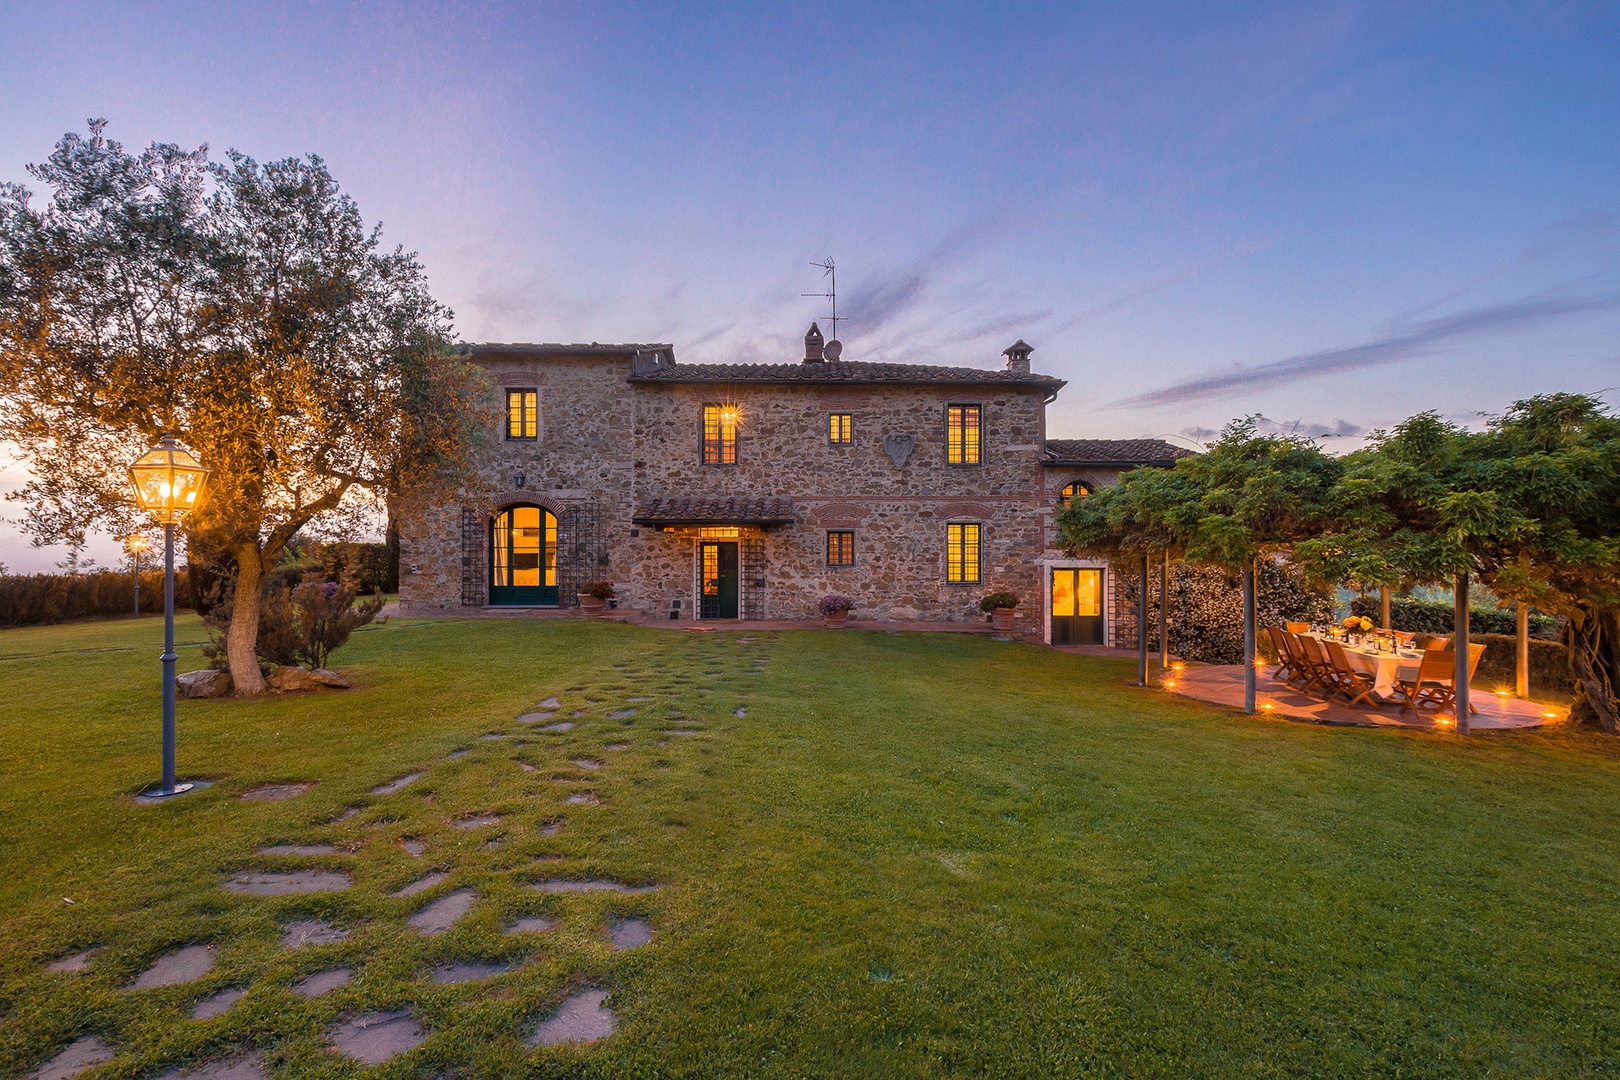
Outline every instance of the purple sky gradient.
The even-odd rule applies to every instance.
[[[1620,8],[1594,3],[1403,5],[1319,2],[1294,5],[751,6],[251,4],[23,4],[0,7],[0,179],[21,180],[63,132],[99,115],[128,147],[157,139],[269,157],[318,152],[389,241],[418,251],[467,340],[670,340],[682,361],[795,360],[805,325],[823,314],[814,259],[838,259],[845,357],[988,365],[1018,336],[1035,344],[1035,367],[1071,380],[1050,414],[1053,436],[1203,435],[1248,412],[1323,433],[1330,448],[1425,408],[1467,421],[1536,391],[1602,391],[1620,380]],[[16,570],[49,568],[61,551],[35,551],[0,523],[0,560]]]

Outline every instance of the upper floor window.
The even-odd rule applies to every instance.
[[[1087,498],[1092,492],[1090,486],[1083,482],[1076,480],[1066,485],[1062,490],[1060,500],[1061,506],[1068,506],[1073,500]]]
[[[711,403],[703,405],[703,453],[702,460],[704,464],[733,465],[737,463],[736,446],[739,411],[735,405]]]
[[[947,525],[947,582],[952,583],[970,584],[980,582],[980,525],[975,523],[952,523]]]
[[[530,388],[508,388],[506,392],[506,439],[511,440],[537,439],[537,417],[537,390]]]
[[[831,413],[829,417],[829,442],[836,445],[848,445],[853,443],[852,413]]]
[[[854,566],[854,531],[828,531],[827,536],[827,565],[832,566]]]
[[[978,405],[955,404],[947,406],[946,457],[948,465],[977,465],[981,463],[981,431],[982,407]]]

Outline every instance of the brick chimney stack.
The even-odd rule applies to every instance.
[[[1007,370],[1017,374],[1029,374],[1031,369],[1030,364],[1030,356],[1034,349],[1020,338],[1019,340],[1002,352],[1007,358]]]
[[[817,324],[813,323],[804,337],[805,349],[804,363],[824,363],[824,337]]]

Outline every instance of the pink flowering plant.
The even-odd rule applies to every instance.
[[[611,582],[599,581],[583,583],[578,589],[578,594],[586,595],[603,600],[612,599],[615,595],[614,587]]]
[[[830,594],[823,597],[819,603],[819,611],[824,616],[832,615],[841,612],[848,612],[852,607],[852,598],[839,594]]]

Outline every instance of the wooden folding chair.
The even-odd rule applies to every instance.
[[[1352,705],[1367,701],[1376,706],[1376,701],[1370,701],[1375,684],[1374,678],[1353,666],[1349,660],[1344,647],[1338,642],[1331,641],[1324,643],[1327,653],[1335,669],[1338,680],[1337,691],[1343,693]]]
[[[1413,643],[1416,636],[1415,632],[1409,632],[1392,630],[1391,633],[1399,646],[1410,647]]]
[[[1265,630],[1272,644],[1278,659],[1278,666],[1272,673],[1272,677],[1290,685],[1303,675],[1303,666],[1297,657],[1289,637],[1277,628],[1267,626]]]
[[[1418,674],[1414,680],[1400,682],[1400,688],[1405,698],[1401,711],[1402,715],[1411,710],[1421,712],[1441,712],[1449,709],[1455,714],[1454,678],[1455,674],[1455,654],[1450,650],[1430,649],[1425,651],[1420,662]]]
[[[1486,645],[1470,643],[1469,647],[1468,681],[1471,685],[1479,663]],[[1448,652],[1454,653],[1454,639],[1448,639],[1443,647]],[[1471,715],[1478,715],[1479,710],[1470,697],[1469,706]]]
[[[1285,628],[1288,633],[1295,634],[1304,634],[1308,633],[1310,628],[1308,623],[1302,622],[1285,622]]]
[[[1307,668],[1308,680],[1302,689],[1308,693],[1312,686],[1320,686],[1327,697],[1331,697],[1338,687],[1339,679],[1336,670],[1325,654],[1320,644],[1315,638],[1300,634],[1295,639],[1302,649]]]

